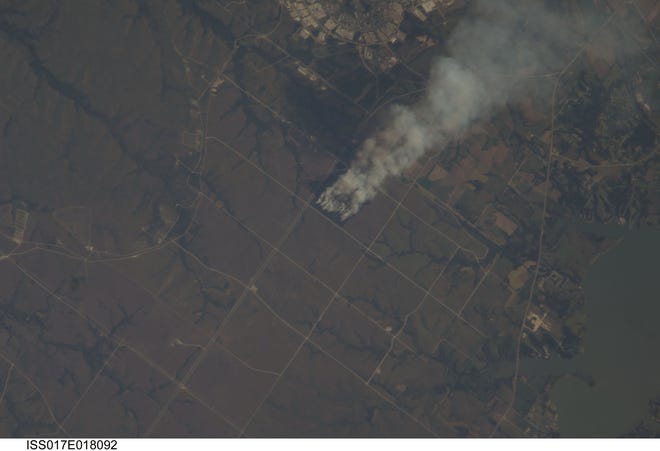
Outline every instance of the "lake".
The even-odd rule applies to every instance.
[[[581,378],[570,375],[562,376],[552,390],[551,396],[558,406],[560,435],[567,437],[615,437],[630,431],[639,423],[648,410],[648,400],[660,394],[660,263],[660,228],[623,232],[622,241],[596,261],[590,269],[584,281],[587,319],[583,354],[570,361],[555,359],[545,362],[555,374],[580,372],[593,377],[596,383],[590,386]],[[608,228],[608,234],[616,229]]]

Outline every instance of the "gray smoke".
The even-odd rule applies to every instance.
[[[534,6],[532,0],[510,1],[489,0],[476,5],[474,15],[460,23],[453,32],[448,43],[449,56],[438,59],[433,63],[425,98],[412,106],[396,105],[391,110],[391,119],[382,130],[364,141],[349,169],[332,185],[323,192],[316,202],[326,211],[338,213],[343,221],[358,212],[361,206],[376,195],[379,188],[388,177],[399,175],[429,150],[443,147],[475,121],[488,115],[497,107],[529,91],[528,75],[555,72],[572,57],[578,46],[584,44],[586,31],[596,21],[576,23],[541,6]]]

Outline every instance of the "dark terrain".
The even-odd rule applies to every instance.
[[[533,94],[496,111],[443,149],[435,149],[399,178],[390,180],[375,199],[345,223],[328,216],[315,205],[316,196],[346,168],[361,140],[379,126],[391,102],[411,103],[421,96],[432,57],[444,53],[444,40],[456,23],[471,13],[471,1],[431,15],[424,23],[407,13],[402,25],[408,38],[392,47],[400,62],[386,73],[371,72],[352,45],[329,39],[324,46],[294,35],[300,26],[277,1],[16,1],[0,0],[0,324],[0,436],[171,437],[427,437],[549,437],[561,435],[561,409],[552,393],[562,374],[528,369],[527,361],[568,361],[570,376],[599,386],[598,376],[569,365],[582,354],[590,318],[582,285],[594,261],[618,243],[624,233],[659,233],[660,15],[655,1],[554,2],[568,14],[580,16],[583,8],[593,8],[603,23],[554,73],[532,76]],[[648,393],[648,407],[623,436],[660,435],[660,393]],[[593,47],[610,39],[629,41],[631,52],[609,57]],[[657,358],[657,342],[647,337],[638,355]],[[609,235],[584,224],[617,225],[623,232]]]

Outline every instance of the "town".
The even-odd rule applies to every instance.
[[[423,23],[433,13],[443,14],[448,9],[456,4],[455,0],[408,0],[373,2],[363,2],[359,0],[348,2],[342,2],[335,0],[282,0],[282,4],[286,7],[293,19],[302,25],[297,34],[304,39],[312,39],[318,44],[324,44],[330,39],[343,43],[355,45],[365,65],[373,71],[382,72],[389,70],[398,63],[398,59],[390,46],[406,40],[407,35],[399,28],[407,12]]]

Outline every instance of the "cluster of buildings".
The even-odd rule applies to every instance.
[[[537,308],[532,308],[529,312],[527,317],[525,321],[525,327],[532,331],[530,332],[536,333],[540,328],[548,332],[552,332],[552,325],[548,319],[548,313],[540,310]]]
[[[27,206],[22,202],[18,202],[17,205],[7,204],[0,207],[0,233],[9,238],[18,245],[22,245],[27,228],[30,214],[27,209]]]
[[[296,68],[299,74],[306,78],[316,86],[319,90],[326,91],[327,87],[318,74],[307,66],[302,64],[298,64]]]
[[[406,40],[406,34],[399,30],[406,11],[424,22],[433,11],[447,9],[456,0],[354,0],[350,1],[332,0],[281,0],[293,19],[301,24],[301,29],[297,32],[302,39],[312,39],[319,44],[325,44],[329,38],[339,42],[355,44],[362,58],[369,67],[381,71],[388,70],[398,62],[388,45]]]
[[[29,214],[26,210],[19,208],[15,209],[14,228],[14,232],[12,238],[15,243],[20,244],[23,242],[24,237],[28,222]]]

